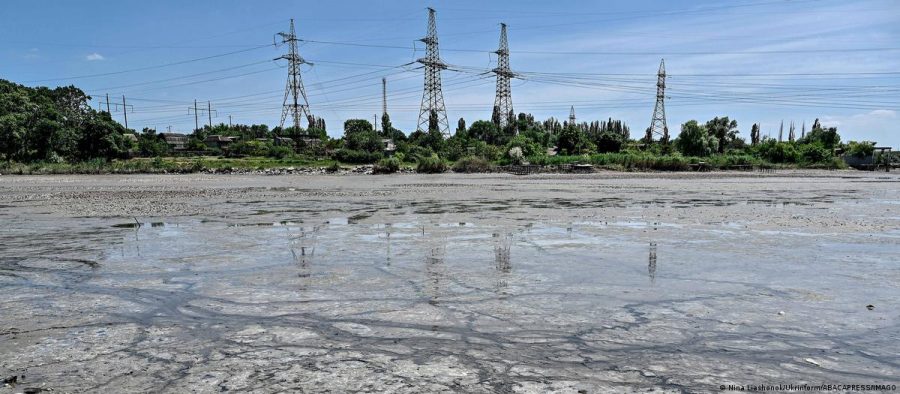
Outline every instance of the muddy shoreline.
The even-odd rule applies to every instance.
[[[385,391],[402,392],[710,392],[730,384],[898,384],[900,344],[900,246],[900,175],[893,173],[795,170],[771,174],[754,172],[541,174],[524,176],[502,174],[290,175],[90,175],[0,176],[0,378],[18,377],[0,393],[40,388],[57,392]]]

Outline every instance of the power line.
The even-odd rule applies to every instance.
[[[527,54],[552,55],[604,55],[627,56],[667,56],[690,55],[722,55],[777,54],[810,53],[831,53],[899,51],[900,47],[871,47],[867,48],[841,48],[807,49],[759,50],[730,51],[726,50],[686,51],[552,51],[518,50],[514,53]],[[413,46],[367,44],[348,42],[303,39],[302,41],[308,43],[389,49],[416,50]],[[444,51],[455,52],[490,53],[494,51],[479,49],[443,48]]]
[[[267,44],[241,50],[208,56],[175,62],[118,71],[103,73],[63,77],[25,81],[25,83],[32,83],[52,81],[101,77],[155,69],[168,67],[202,61],[243,53],[267,47],[271,47],[271,44]]]

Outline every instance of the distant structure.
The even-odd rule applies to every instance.
[[[419,40],[426,44],[426,56],[416,61],[424,65],[424,89],[417,126],[417,131],[428,131],[433,128],[439,130],[445,137],[449,137],[449,125],[442,93],[441,70],[446,69],[446,64],[440,59],[434,9],[429,7],[428,31],[426,37]]]
[[[294,19],[290,20],[290,30],[288,33],[282,32],[276,34],[282,37],[282,43],[289,43],[289,53],[274,60],[285,59],[289,61],[287,81],[283,103],[283,109],[280,123],[280,127],[284,128],[285,120],[290,116],[293,122],[293,126],[295,130],[300,130],[300,122],[301,114],[305,116],[310,127],[314,127],[316,123],[315,119],[310,111],[306,92],[302,80],[300,67],[304,64],[312,64],[307,62],[299,55],[297,42],[298,42],[294,26]]]
[[[576,118],[575,113],[574,106],[571,106],[570,108],[569,121],[569,125],[573,127],[575,126],[576,122]]]
[[[510,71],[507,32],[507,27],[505,23],[501,23],[501,31],[498,51],[493,52],[498,55],[498,66],[492,70],[496,75],[496,93],[492,119],[501,129],[505,129],[515,118],[511,96],[510,80],[515,75]]]
[[[667,143],[669,138],[664,105],[666,72],[665,70],[664,59],[662,59],[659,67],[657,87],[656,101],[650,128],[647,130],[647,142],[652,141],[654,135],[658,135],[661,136],[660,141]]]
[[[383,119],[386,115],[387,117],[387,104],[386,81],[386,77],[383,77],[382,80],[382,117]]]

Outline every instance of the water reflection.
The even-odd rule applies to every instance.
[[[513,240],[513,233],[493,233],[492,236],[494,242],[495,268],[497,272],[495,287],[495,292],[499,294],[507,294],[508,284],[508,275],[512,269],[510,257],[511,253],[511,247]]]
[[[444,261],[446,253],[446,240],[437,227],[432,226],[433,234],[426,234],[425,229],[425,225],[422,228],[422,235],[425,242],[425,267],[426,281],[424,290],[430,304],[434,305],[438,305],[438,300],[443,290],[443,279],[446,275],[445,270]]]
[[[648,273],[651,285],[655,284],[656,273],[657,267],[657,245],[655,242],[651,242],[649,248],[648,269]]]
[[[294,261],[298,264],[299,270],[298,276],[302,278],[308,278],[311,274],[311,264],[314,257],[320,226],[314,226],[312,227],[301,227],[298,233],[291,233],[289,228],[289,245]]]
[[[494,233],[492,236],[494,239],[495,265],[497,270],[502,273],[509,273],[511,270],[510,255],[510,251],[513,237],[512,233],[506,233],[501,235],[500,233]]]
[[[386,265],[390,266],[391,262],[391,237],[390,239],[392,227],[390,223],[386,223],[384,229],[385,229],[386,249]]]

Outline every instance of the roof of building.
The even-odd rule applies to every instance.
[[[204,142],[233,142],[236,138],[236,137],[217,135],[210,135],[205,138]]]

